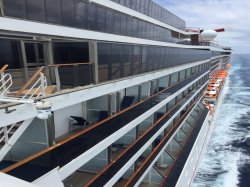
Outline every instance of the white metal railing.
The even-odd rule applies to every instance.
[[[15,123],[11,125],[10,126],[9,128],[6,126],[1,129],[0,134],[4,134],[1,136],[0,137],[0,142],[1,144],[4,140],[5,143],[8,143],[9,135],[9,134],[13,128],[18,124],[16,123]]]
[[[11,125],[6,126],[2,128],[1,128],[0,132],[4,135],[0,137],[0,143],[4,146],[1,146],[0,151],[0,161],[2,161],[6,155],[11,149],[19,139],[25,131],[29,126],[33,120],[35,118],[31,118],[22,122],[18,122]],[[16,127],[16,129],[12,129],[15,127]]]
[[[40,73],[40,76],[38,80],[37,78],[37,80],[27,92],[25,92],[25,93],[22,97],[22,99],[31,99],[35,97],[36,98],[41,97],[39,96],[44,96],[45,94],[45,90],[47,87],[47,80],[43,73]]]
[[[12,85],[13,84],[12,77],[10,74],[7,74],[1,73],[0,86],[0,97],[2,97],[6,95],[8,93],[9,89]]]

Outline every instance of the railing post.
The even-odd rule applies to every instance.
[[[56,65],[54,68],[56,83],[56,88],[57,92],[60,92],[61,90],[61,86],[59,74],[58,68]]]
[[[90,63],[93,63],[93,67],[92,65],[93,71],[92,70],[93,74],[92,76],[94,80],[94,84],[100,83],[99,82],[98,71],[98,51],[97,42],[95,41],[90,41],[89,44],[89,59]]]
[[[80,86],[79,85],[79,75],[78,71],[79,73],[78,69],[78,65],[76,64],[73,66],[74,70],[74,81],[75,79],[74,85],[75,83],[74,87]]]
[[[4,72],[1,72],[1,82],[3,87],[2,88],[2,89],[4,93],[3,95],[6,95],[8,93],[4,92],[6,89],[6,84],[4,76]]]
[[[0,0],[0,16],[4,16],[4,11],[3,4],[2,0]]]
[[[8,133],[7,126],[5,126],[3,127],[4,133],[5,144],[7,144],[9,139],[8,137]]]
[[[45,96],[45,89],[46,87],[45,82],[45,80],[46,82],[45,77],[43,73],[40,73],[41,89],[41,92],[42,96]]]

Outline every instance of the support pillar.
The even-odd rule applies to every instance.
[[[92,67],[93,71],[92,71],[93,73],[93,78],[94,84],[100,83],[99,82],[98,71],[98,51],[97,42],[95,41],[90,41],[89,44],[89,59],[90,63],[94,64],[93,65],[93,69]]]

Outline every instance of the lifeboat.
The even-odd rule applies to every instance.
[[[229,69],[231,66],[231,64],[226,64],[226,69]]]
[[[218,91],[218,88],[216,87],[207,87],[206,94],[212,95],[216,95]]]
[[[219,89],[221,87],[221,83],[217,82],[208,82],[208,87],[217,87]]]
[[[214,78],[210,78],[209,81],[212,82],[218,82],[222,84],[223,82],[224,84],[225,78],[226,77],[212,77]]]

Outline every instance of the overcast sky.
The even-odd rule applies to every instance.
[[[217,41],[222,43],[226,46],[231,46],[235,53],[250,53],[250,0],[153,0],[172,12],[186,21],[187,27],[198,27],[206,29],[221,28],[226,28],[226,33],[220,33],[216,39]]]

